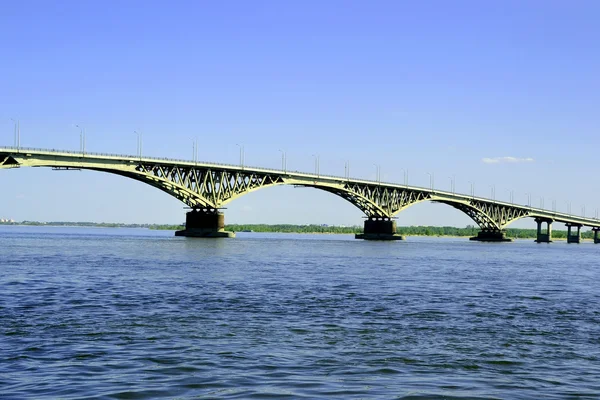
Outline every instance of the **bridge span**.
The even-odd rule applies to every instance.
[[[594,234],[594,243],[599,243],[600,220],[479,197],[428,188],[302,172],[212,163],[121,155],[9,147],[0,148],[0,169],[27,167],[49,167],[55,169],[83,169],[110,173],[141,181],[163,191],[180,200],[192,209],[186,216],[185,230],[177,231],[175,235],[201,237],[234,237],[233,233],[225,231],[224,216],[220,210],[228,203],[243,195],[262,188],[277,185],[291,185],[316,188],[341,197],[359,208],[365,214],[364,233],[355,235],[357,239],[378,240],[399,240],[404,237],[397,234],[395,216],[408,207],[423,201],[429,201],[447,204],[467,214],[481,229],[477,236],[470,239],[481,241],[509,241],[505,234],[505,229],[510,223],[525,217],[534,218],[538,227],[537,242],[552,242],[552,222],[565,223],[568,229],[568,243],[580,243],[582,226],[592,227]]]

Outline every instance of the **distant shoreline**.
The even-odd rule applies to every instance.
[[[361,226],[335,226],[310,224],[306,225],[284,224],[230,224],[226,226],[226,230],[237,232],[282,233],[311,234],[354,234],[363,232]],[[89,222],[51,222],[24,221],[11,223],[1,222],[0,226],[34,226],[108,228],[141,228],[153,230],[177,230],[184,229],[183,225],[152,224],[99,223]],[[397,233],[408,236],[451,237],[469,237],[477,235],[479,229],[474,226],[468,226],[464,228],[453,227],[421,226],[400,226]],[[510,228],[506,230],[506,237],[517,239],[534,239],[538,236],[536,229],[514,229]],[[567,231],[553,230],[552,240],[565,240]],[[581,239],[591,239],[593,235],[591,231],[584,231]]]

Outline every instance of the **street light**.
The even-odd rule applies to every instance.
[[[508,190],[507,188],[507,190],[510,194],[510,203],[513,204],[514,204],[514,190]]]
[[[193,160],[197,165],[197,161],[198,145],[198,141],[196,137],[194,140],[193,138]]]
[[[408,169],[404,170],[406,169],[401,169],[401,170],[403,173],[404,179],[404,183],[406,189],[408,185]]]
[[[320,156],[318,155],[313,154],[312,156],[315,158],[315,175],[320,176],[319,170],[320,168]]]
[[[85,129],[78,125],[76,125],[74,126],[80,129],[80,150],[82,153],[82,155],[85,155]]]
[[[376,179],[379,185],[381,183],[380,178],[380,165],[376,164],[373,165],[376,167]]]
[[[455,194],[455,175],[454,175],[450,177],[449,178],[451,183],[450,187],[451,189],[451,193],[454,194]]]
[[[491,185],[493,186],[490,186],[491,190],[491,197],[494,202],[495,202],[495,185]]]
[[[470,181],[467,182],[470,183],[471,192],[471,196],[472,198],[476,197],[474,195],[474,191],[475,185],[474,187],[474,182]]]
[[[287,153],[280,149],[279,152],[281,152],[282,158],[282,170],[284,170],[284,173],[287,173]]]
[[[240,164],[241,168],[244,168],[244,156],[245,158],[244,150],[244,146],[237,144],[235,145],[238,146],[240,150],[239,149]]]
[[[15,123],[14,134],[14,141],[15,147],[16,147],[18,151],[20,147],[20,121],[12,118],[10,119]]]
[[[527,206],[531,208],[531,193],[524,193],[526,194],[528,199],[527,204]]]
[[[540,197],[540,208],[543,209],[544,209],[545,205],[545,202],[543,197]]]
[[[430,188],[433,192],[434,184],[434,173],[432,173],[426,172],[430,179]]]
[[[137,136],[137,155],[141,160],[142,156],[143,136],[143,132],[134,131],[134,132]]]
[[[345,162],[345,177],[348,181],[349,180],[350,170],[350,162],[349,160]]]
[[[565,202],[567,205],[567,214],[571,215],[571,202],[567,202],[569,201]]]

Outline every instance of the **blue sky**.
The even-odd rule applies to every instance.
[[[76,1],[24,1],[5,3],[0,18],[0,144],[13,144],[13,118],[21,120],[22,146],[65,149],[79,148],[78,124],[86,128],[88,151],[135,154],[137,129],[144,131],[144,153],[150,156],[192,158],[192,138],[200,140],[199,160],[237,163],[238,143],[244,145],[247,165],[279,167],[281,148],[287,152],[289,169],[312,171],[318,153],[322,173],[343,175],[345,160],[351,162],[351,176],[374,179],[378,163],[383,181],[403,182],[403,169],[408,169],[410,184],[428,186],[428,172],[434,173],[436,187],[449,189],[451,175],[456,177],[456,190],[467,194],[473,181],[478,195],[489,195],[494,185],[497,199],[508,199],[511,189],[517,202],[525,203],[529,192],[536,206],[542,196],[548,208],[554,199],[562,211],[570,200],[573,212],[594,215],[600,193],[595,177],[600,119],[600,51],[600,4],[596,1],[326,1],[232,1],[228,2]],[[18,219],[178,223],[184,220],[183,204],[156,189],[118,177],[90,172],[60,172],[25,168],[0,172],[0,216]],[[228,222],[360,224],[362,212],[340,199],[317,190],[282,187],[259,191],[231,202],[225,214]],[[473,222],[449,206],[421,203],[399,214],[398,225],[465,225]],[[514,226],[534,226],[527,219]]]

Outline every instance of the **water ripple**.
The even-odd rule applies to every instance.
[[[600,369],[600,295],[592,282],[598,282],[597,247],[590,245],[573,246],[557,243],[539,253],[535,244],[521,242],[500,246],[441,239],[386,244],[290,235],[250,235],[230,241],[187,240],[140,230],[72,230],[67,232],[13,232],[0,229],[0,266],[0,392],[5,399],[63,399],[219,398],[226,399],[319,398],[480,399],[598,398]],[[576,252],[578,264],[571,262]]]

